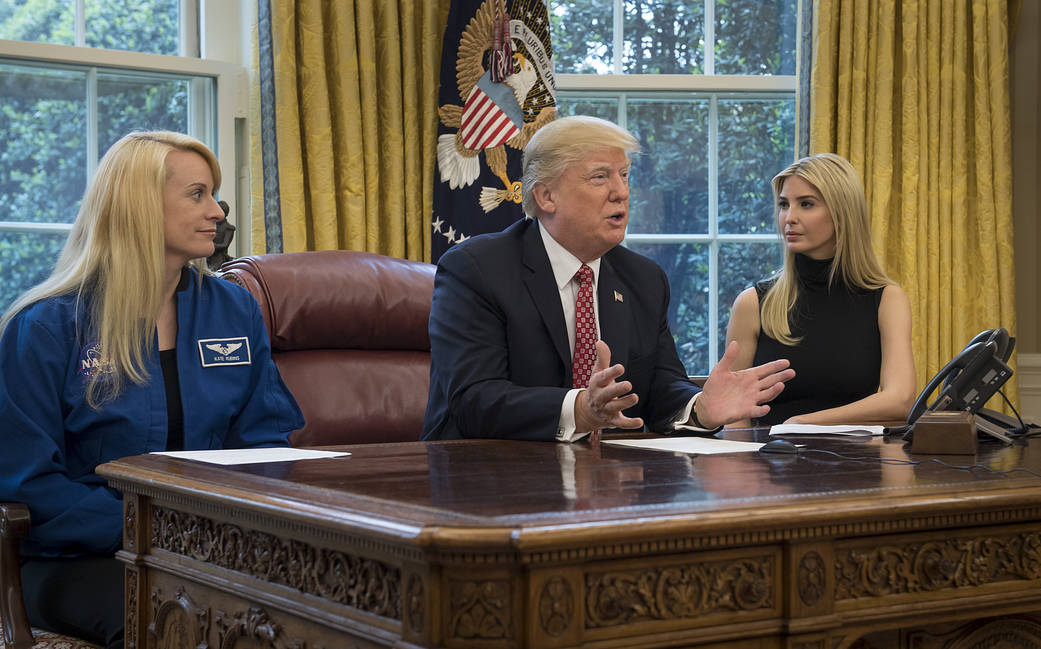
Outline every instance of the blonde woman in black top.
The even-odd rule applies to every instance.
[[[734,302],[726,338],[739,344],[738,368],[750,367],[777,358],[787,358],[797,375],[770,405],[771,411],[755,423],[766,425],[781,423],[845,424],[905,419],[915,396],[916,379],[911,346],[911,312],[906,292],[883,272],[872,248],[865,194],[857,173],[847,160],[835,154],[825,153],[801,159],[773,178],[776,222],[784,247],[784,267],[774,276],[742,292]],[[746,420],[733,426],[752,424]]]

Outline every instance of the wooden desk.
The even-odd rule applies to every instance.
[[[108,463],[98,470],[126,495],[123,560],[127,563],[127,647],[253,647],[349,649],[379,647],[521,648],[782,647],[805,649],[912,647],[919,649],[1041,646],[1041,565],[1041,478],[1022,473],[1007,476],[954,470],[930,461],[915,466],[849,461],[814,452],[799,456],[750,453],[694,456],[615,447],[524,442],[466,441],[354,446],[348,458],[225,467],[157,456],[140,456]],[[857,457],[907,459],[900,441],[816,438],[807,444]],[[1023,447],[984,446],[976,459],[995,470],[1025,465],[1041,473],[1041,439]],[[727,434],[740,439],[763,433],[736,431]],[[964,464],[973,458],[948,456],[949,462]]]

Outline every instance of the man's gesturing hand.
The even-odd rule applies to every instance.
[[[696,403],[697,420],[706,428],[713,428],[736,421],[764,416],[771,409],[765,404],[775,398],[784,389],[784,383],[795,376],[794,370],[788,369],[789,361],[783,358],[759,366],[737,371],[731,370],[738,355],[738,343],[732,340],[719,362],[711,372]]]
[[[639,396],[631,392],[632,386],[629,381],[615,382],[624,372],[623,366],[619,364],[610,367],[610,350],[607,344],[601,340],[596,343],[597,358],[587,388],[578,395],[575,402],[575,414],[576,432],[586,432],[610,428],[639,428],[643,426],[643,420],[639,418],[630,418],[622,415],[622,411],[636,404]]]

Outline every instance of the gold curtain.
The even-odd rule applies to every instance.
[[[814,39],[811,84],[810,149],[812,153],[830,151],[847,157],[863,177],[871,216],[873,243],[888,273],[907,290],[912,305],[914,354],[920,387],[981,330],[1004,326],[1014,335],[1016,326],[1013,246],[1010,92],[1010,4],[1008,0],[816,0],[814,6]],[[1004,390],[1014,402],[1018,400],[1018,384],[1014,375]],[[990,407],[1002,408],[992,399]]]
[[[253,252],[267,252],[265,243],[273,212],[280,216],[282,252],[327,249],[362,250],[416,260],[429,259],[430,233],[441,44],[449,0],[418,2],[410,0],[269,0],[270,50],[273,108],[263,108],[259,96],[260,79],[254,85],[252,149]],[[277,210],[265,209],[260,110],[272,110],[268,138],[277,143]]]

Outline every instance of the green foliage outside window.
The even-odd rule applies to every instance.
[[[716,201],[716,231],[721,235],[771,235],[775,232],[770,178],[793,160],[795,149],[795,102],[792,94],[658,92],[651,89],[630,92],[560,91],[557,98],[560,114],[589,114],[616,121],[623,115],[626,126],[638,137],[644,150],[634,158],[631,182],[629,235],[710,235],[710,200]],[[690,373],[706,374],[715,360],[709,357],[709,337],[717,334],[721,353],[731,305],[739,292],[777,269],[782,261],[780,241],[717,241],[715,296],[710,295],[711,246],[708,242],[645,242],[636,237],[626,245],[658,261],[669,277],[672,290],[669,317],[681,358]],[[705,74],[705,0],[623,0],[621,73],[628,75]],[[795,75],[796,0],[716,0],[714,7],[713,73],[732,75]],[[557,74],[615,73],[613,3],[596,0],[555,0],[550,4],[554,53]],[[715,196],[709,180],[711,142],[715,147]],[[718,304],[718,320],[711,323],[709,303],[714,296]],[[709,132],[714,110],[716,133]]]
[[[88,131],[93,128],[97,138],[97,157],[129,131],[161,128],[186,131],[188,123],[188,81],[180,76],[134,73],[72,65],[37,64],[24,61],[0,60],[0,130],[5,144],[0,149],[0,221],[23,223],[71,223],[75,218],[87,180]],[[86,2],[86,40],[88,46],[176,55],[178,47],[178,1],[154,0],[130,3],[116,0]],[[66,238],[65,231],[20,231],[0,228],[0,309],[6,308],[16,296],[48,275]],[[71,45],[74,37],[73,4],[63,0],[31,0],[13,3],[0,0],[0,38]],[[96,97],[96,122],[88,123],[88,99],[92,90]]]
[[[779,74],[795,75],[796,0],[716,0],[714,4],[714,74],[741,75]],[[624,0],[622,70],[626,74],[705,74],[704,34],[705,0]],[[552,37],[556,72],[581,74],[612,72],[614,28],[611,2],[600,0],[551,0]]]
[[[179,0],[86,0],[84,4],[85,46],[90,47],[171,55],[177,55],[179,47]],[[67,45],[75,45],[75,3],[68,0],[0,0],[0,38]]]

